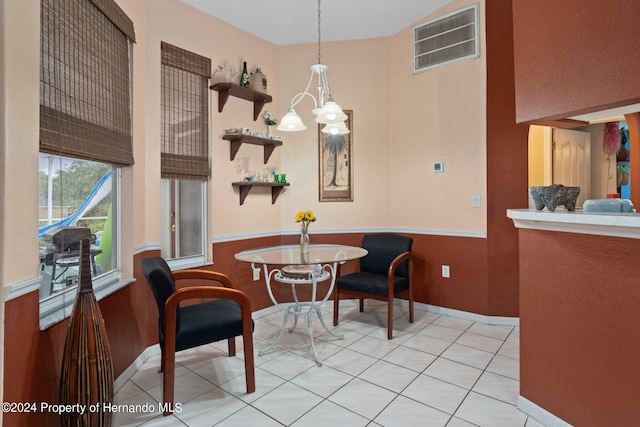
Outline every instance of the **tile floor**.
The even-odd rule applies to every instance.
[[[516,408],[519,386],[519,327],[494,326],[416,309],[414,324],[408,323],[407,308],[395,307],[394,340],[386,340],[386,306],[369,300],[363,314],[353,304],[341,309],[341,321],[335,331],[344,335],[344,340],[337,340],[322,329],[315,319],[316,344],[323,366],[318,368],[313,360],[307,332],[302,321],[292,333],[285,333],[276,347],[266,355],[257,356],[258,349],[264,348],[283,322],[281,313],[272,313],[256,319],[254,337],[256,373],[256,393],[246,394],[241,339],[237,339],[237,357],[229,358],[226,354],[226,341],[176,353],[175,401],[182,404],[181,412],[165,417],[160,414],[157,402],[161,400],[162,376],[158,373],[160,356],[151,357],[116,394],[115,403],[121,405],[147,405],[148,412],[121,412],[114,415],[114,426],[303,426],[308,427],[338,424],[347,427],[363,426],[538,427],[543,425]],[[323,309],[325,321],[331,326],[332,302]]]

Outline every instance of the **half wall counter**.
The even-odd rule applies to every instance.
[[[640,417],[640,395],[637,391],[640,380],[640,323],[638,316],[640,304],[640,215],[633,213],[596,213],[577,210],[573,212],[557,210],[553,212],[522,209],[507,210],[507,215],[518,229],[519,240],[520,300],[520,382],[519,408],[548,426],[595,426],[612,425],[627,426],[636,425]]]

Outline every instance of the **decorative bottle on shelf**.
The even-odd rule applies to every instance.
[[[251,81],[250,88],[263,93],[267,93],[267,81],[266,76],[262,72],[260,68],[256,68],[255,72],[252,73],[251,77]]]
[[[250,84],[250,80],[249,75],[247,69],[247,64],[245,60],[243,63],[243,70],[241,74],[240,81],[240,85],[248,88]]]

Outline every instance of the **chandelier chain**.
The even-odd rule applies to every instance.
[[[321,0],[318,0],[318,64],[322,63],[321,62]]]

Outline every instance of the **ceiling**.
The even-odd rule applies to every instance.
[[[589,122],[591,124],[608,122],[613,121],[621,121],[626,120],[624,116],[626,114],[631,114],[640,111],[640,103],[617,108],[616,108],[570,117],[571,119]]]
[[[283,45],[318,42],[318,0],[244,0],[240,1],[218,0],[180,0],[184,3],[192,6],[206,13],[276,45]],[[321,41],[350,40],[390,36],[405,29],[451,0],[323,0],[321,4]]]

